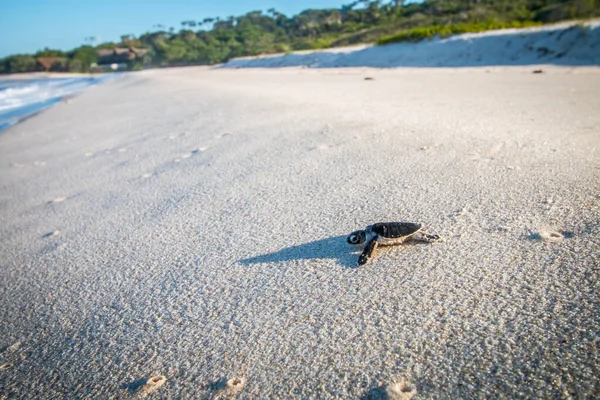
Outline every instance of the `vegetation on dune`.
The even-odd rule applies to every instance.
[[[444,37],[455,34],[513,27],[522,27],[564,20],[600,16],[600,0],[427,0],[417,3],[407,3],[403,0],[357,0],[338,9],[308,9],[290,18],[272,8],[266,12],[253,11],[239,17],[193,19],[182,21],[180,31],[155,24],[156,31],[139,36],[123,35],[119,43],[103,43],[95,46],[85,45],[68,52],[46,49],[33,55],[13,55],[0,60],[0,74],[40,70],[40,57],[44,57],[51,70],[87,72],[98,62],[103,62],[102,54],[114,49],[115,54],[123,49],[133,49],[125,65],[132,70],[154,67],[219,64],[236,57],[311,49],[318,49],[362,43],[386,44],[404,41],[416,41],[437,36]]]
[[[541,25],[541,22],[529,21],[513,21],[508,23],[493,21],[489,21],[484,23],[463,23],[451,25],[436,25],[424,27],[419,27],[401,31],[391,36],[386,36],[379,39],[374,43],[382,45],[408,41],[413,42],[420,41],[424,39],[431,39],[435,37],[439,37],[444,38],[455,34],[474,33],[492,30],[512,28],[521,28]]]

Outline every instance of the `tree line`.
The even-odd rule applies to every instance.
[[[138,36],[124,34],[119,42],[102,43],[98,45],[86,44],[70,51],[45,49],[34,54],[23,54],[13,55],[0,60],[0,73],[9,73],[35,71],[40,68],[36,60],[40,57],[56,57],[62,59],[52,67],[59,71],[80,72],[89,72],[97,62],[99,50],[127,47],[147,49],[143,56],[135,58],[128,63],[128,68],[134,70],[146,68],[191,65],[208,65],[222,63],[236,57],[314,49],[320,49],[362,43],[386,43],[385,37],[394,36],[396,41],[422,38],[422,32],[437,32],[423,28],[457,25],[468,31],[471,24],[478,32],[484,27],[491,29],[500,26],[520,26],[600,16],[600,0],[428,0],[418,3],[407,3],[403,0],[386,1],[380,0],[356,0],[338,9],[309,9],[291,17],[285,15],[272,8],[265,12],[252,11],[240,16],[189,19],[182,21],[179,29],[158,24],[153,27],[154,31]],[[411,30],[420,34],[410,34]]]

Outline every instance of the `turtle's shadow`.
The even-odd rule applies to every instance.
[[[245,259],[238,261],[245,265],[296,260],[321,259],[335,259],[339,265],[348,268],[356,268],[357,264],[358,256],[362,250],[362,246],[354,248],[346,242],[346,236],[336,236],[282,249],[278,251]]]
[[[121,389],[125,389],[131,394],[136,393],[141,390],[142,387],[147,383],[149,378],[145,377],[144,377],[131,382],[126,384],[121,385]]]

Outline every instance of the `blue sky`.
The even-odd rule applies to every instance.
[[[179,29],[181,21],[190,19],[201,20],[208,17],[240,15],[253,10],[266,10],[272,7],[287,15],[292,15],[308,8],[337,8],[352,1],[330,0],[86,0],[0,0],[0,57],[18,53],[32,53],[45,47],[64,50],[69,50],[85,43],[85,37],[95,36],[102,41],[117,41],[122,34],[133,34],[138,35],[148,31],[153,31],[153,25],[158,24]]]

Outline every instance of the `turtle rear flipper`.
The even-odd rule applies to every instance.
[[[427,242],[428,243],[436,241],[440,239],[440,235],[435,235],[429,234],[422,232],[418,232],[413,235],[409,238],[415,241]]]

